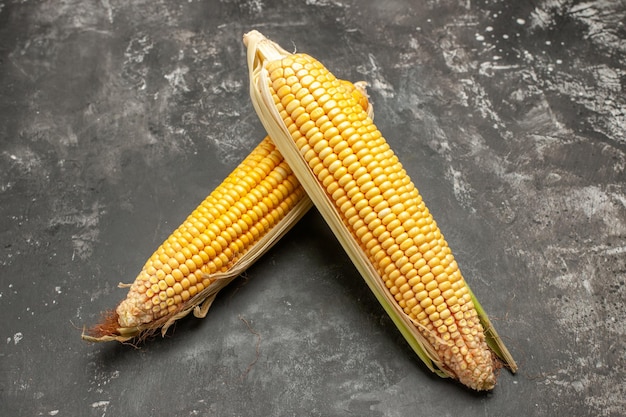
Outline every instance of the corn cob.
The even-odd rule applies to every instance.
[[[219,291],[242,272],[261,255],[309,209],[310,202],[297,180],[271,141],[267,136],[252,152],[187,218],[159,247],[147,261],[130,288],[127,296],[104,321],[83,335],[83,339],[90,341],[125,341],[151,333],[160,327],[163,335],[174,321],[186,315],[193,310],[196,317],[203,317]]]
[[[119,286],[130,288],[127,296],[114,311],[106,314],[103,322],[82,334],[83,339],[90,341],[126,341],[148,335],[160,328],[163,335],[173,322],[193,311],[196,317],[204,317],[218,292],[239,275],[273,245],[311,207],[311,202],[289,167],[268,136],[251,153],[187,218],[150,257],[132,284]],[[372,114],[363,83],[352,83],[341,80],[342,85]]]
[[[488,320],[463,278],[450,249],[417,190],[396,156],[362,107],[333,75],[317,60],[305,54],[291,54],[253,30],[243,37],[248,50],[252,102],[266,129],[304,187],[310,197],[344,247],[374,293],[421,359],[441,376],[449,376],[476,390],[491,390],[496,382],[496,362],[486,342],[486,334],[481,319],[488,325]],[[516,365],[494,330],[489,326],[487,336],[512,370]]]

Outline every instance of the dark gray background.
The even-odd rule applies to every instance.
[[[355,0],[19,1],[0,2],[0,416],[328,416],[339,415],[374,416],[621,416],[625,414],[626,142],[626,38],[624,1],[359,1]],[[478,396],[453,382],[432,376],[413,354],[362,281],[317,212],[311,211],[274,249],[220,295],[206,319],[185,318],[165,339],[157,338],[137,349],[117,344],[94,345],[80,341],[81,327],[97,322],[101,311],[114,307],[125,295],[118,282],[131,282],[149,255],[265,135],[249,101],[243,34],[254,27],[288,48],[313,54],[341,78],[369,81],[378,126],[399,155],[445,234],[465,275],[521,367],[516,377],[503,370],[494,393]]]

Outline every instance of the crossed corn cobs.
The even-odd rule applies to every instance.
[[[195,316],[204,317],[219,291],[256,261],[315,204],[368,285],[407,341],[427,367],[442,377],[450,377],[475,390],[491,390],[495,385],[498,368],[505,366],[515,373],[517,366],[464,279],[449,247],[418,191],[373,121],[373,112],[363,83],[354,84],[337,78],[316,59],[306,54],[288,52],[255,30],[244,35],[250,79],[250,93],[253,105],[268,135],[240,164],[187,218],[150,257],[129,289],[127,297],[97,325],[82,333],[83,340],[128,342],[161,331],[163,335],[173,322],[193,311]]]

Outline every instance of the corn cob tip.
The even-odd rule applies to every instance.
[[[106,310],[102,315],[101,321],[97,324],[83,331],[83,337],[98,338],[107,335],[112,335],[117,332],[118,322],[117,313],[113,310]]]
[[[84,340],[90,342],[96,342],[113,341],[126,342],[138,336],[140,333],[138,328],[124,328],[119,326],[119,316],[115,310],[109,310],[104,312],[99,323],[89,328],[83,330],[81,337]]]

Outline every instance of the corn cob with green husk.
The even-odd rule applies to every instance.
[[[251,86],[251,97],[255,108],[268,133],[376,296],[409,343],[424,362],[441,376],[449,376],[476,390],[491,390],[496,382],[496,369],[499,365],[492,352],[496,353],[515,372],[516,365],[464,280],[448,245],[409,177],[368,114],[337,79],[317,60],[305,54],[290,54],[255,30],[243,36],[247,47]]]
[[[163,335],[173,322],[193,311],[195,317],[204,317],[218,292],[244,271],[264,253],[306,213],[311,203],[298,181],[270,139],[266,137],[251,153],[187,218],[150,257],[132,284],[119,286],[130,287],[126,298],[97,325],[83,333],[83,339],[90,341],[125,341],[146,336],[160,329]],[[365,107],[371,109],[367,101],[364,84],[341,81],[342,85]]]

